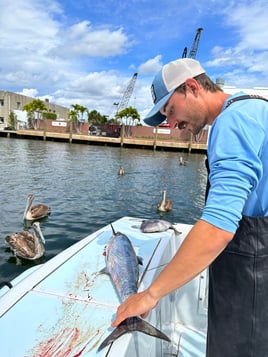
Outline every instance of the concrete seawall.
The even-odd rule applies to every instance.
[[[187,141],[184,141],[172,138],[159,136],[157,134],[152,137],[145,138],[139,137],[124,137],[124,134],[120,137],[115,137],[99,136],[70,133],[49,132],[45,132],[42,130],[19,130],[15,131],[7,130],[0,131],[0,137],[15,138],[25,139],[57,141],[77,143],[91,145],[100,145],[115,146],[129,148],[137,148],[155,150],[175,151],[192,152],[205,153],[207,149],[207,145],[204,140],[197,142],[190,137]]]

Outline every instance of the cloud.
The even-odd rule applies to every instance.
[[[68,55],[73,56],[105,57],[120,55],[126,53],[131,44],[122,28],[114,30],[110,29],[108,26],[104,27],[94,28],[91,26],[90,21],[82,21],[68,28],[61,34],[62,44],[57,47],[54,52],[59,56],[64,56]]]
[[[152,102],[150,88],[154,75],[160,70],[163,64],[180,56],[184,47],[192,44],[195,28],[204,27],[197,55],[209,74],[214,78],[223,78],[232,85],[267,86],[268,80],[266,65],[268,58],[266,35],[268,12],[267,0],[241,0],[235,1],[227,0],[223,7],[218,0],[207,0],[191,1],[179,6],[177,0],[170,0],[167,7],[165,0],[159,0],[156,11],[152,11],[153,2],[149,0],[130,0],[126,2],[119,0],[115,6],[112,0],[95,1],[91,0],[81,0],[74,2],[50,0],[15,0],[8,2],[0,1],[1,8],[0,17],[0,67],[1,81],[3,89],[19,92],[27,92],[49,98],[51,102],[67,106],[77,103],[99,111],[103,114],[107,114],[113,109],[113,102],[119,101],[133,73],[139,72],[130,104],[137,107],[142,116],[151,109]]]
[[[77,77],[74,81],[70,82],[68,86],[55,91],[53,95],[61,105],[79,104],[86,106],[91,110],[95,109],[108,116],[113,109],[113,102],[120,102],[122,98],[127,85],[131,78],[127,77],[118,76],[116,72],[112,71],[102,71],[100,72],[93,72],[85,76]]]
[[[249,0],[247,1],[230,2],[218,13],[222,15],[225,30],[226,42],[226,46],[215,45],[211,50],[211,58],[204,63],[204,65],[210,73],[212,69],[217,70],[218,77],[222,77],[230,84],[239,87],[249,88],[255,86],[267,86],[268,80],[268,72],[265,64],[268,60],[268,43],[266,37],[267,29],[268,7],[267,1],[261,0],[253,1]]]
[[[148,60],[144,63],[142,63],[139,67],[139,73],[144,74],[154,74],[161,70],[163,64],[162,63],[162,57],[161,55],[157,55],[157,56],[153,58]]]
[[[61,11],[58,5],[52,1],[26,1],[15,0],[11,2],[6,2],[1,7],[0,18],[2,31],[1,32],[1,47],[8,51],[14,51],[26,53],[30,53],[32,50],[36,54],[44,54],[48,52],[50,48],[55,46],[56,37],[60,27],[60,23],[53,18],[52,14],[56,15],[62,12]]]
[[[228,9],[228,13],[226,13],[226,24],[234,27],[239,34],[240,40],[237,46],[242,50],[246,50],[249,48],[256,50],[268,50],[267,33],[268,5],[267,1],[261,0],[256,0],[258,1],[239,2],[234,6],[230,9]]]
[[[33,98],[37,96],[38,92],[36,89],[24,89],[20,92],[18,93],[21,94],[25,96],[32,97],[33,97]]]

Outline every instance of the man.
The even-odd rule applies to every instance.
[[[136,315],[146,317],[151,309],[155,307],[160,299],[189,281],[210,265],[207,352],[207,357],[261,357],[268,356],[268,305],[267,301],[268,291],[268,103],[262,98],[253,98],[242,93],[238,93],[232,96],[223,92],[207,75],[198,61],[185,58],[168,63],[156,76],[152,85],[152,93],[154,101],[154,107],[144,120],[148,125],[157,126],[166,118],[171,127],[190,131],[197,135],[205,125],[211,125],[208,149],[209,182],[210,186],[205,205],[200,220],[195,224],[172,260],[146,290],[132,296],[119,306],[116,318],[112,325],[116,326],[125,318]]]

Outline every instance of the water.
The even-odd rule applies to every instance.
[[[204,194],[206,182],[206,173],[204,165],[204,155],[135,149],[117,148],[105,146],[96,146],[42,141],[0,138],[0,164],[1,169],[0,192],[0,200],[2,216],[0,230],[0,280],[11,280],[28,268],[35,264],[43,263],[71,245],[111,222],[124,216],[130,216],[144,218],[163,218],[172,222],[194,224],[199,217],[204,203]],[[16,259],[4,240],[5,236],[11,233],[23,230],[23,214],[28,193],[36,194],[34,203],[45,203],[51,207],[51,215],[41,222],[41,227],[46,240],[46,255],[36,262]],[[160,215],[156,208],[157,203],[161,200],[163,188],[167,190],[167,198],[172,199],[173,205],[173,210]],[[179,166],[179,158],[182,154],[187,162],[187,166]],[[124,167],[126,172],[124,176],[118,176],[118,170],[120,165]]]

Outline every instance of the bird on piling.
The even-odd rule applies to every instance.
[[[157,205],[157,207],[158,211],[162,211],[163,212],[172,210],[172,200],[166,198],[166,190],[163,190],[163,195],[162,199]]]
[[[123,167],[121,166],[120,166],[118,171],[118,175],[121,176],[123,176],[125,173],[125,171]]]
[[[32,221],[39,220],[49,215],[51,210],[49,206],[44,204],[40,204],[32,205],[33,201],[35,197],[33,194],[29,194],[27,198],[27,201],[25,210],[23,216],[24,221]]]
[[[13,251],[15,256],[21,258],[29,260],[34,260],[39,258],[43,256],[45,252],[45,239],[42,233],[39,222],[34,222],[32,226],[32,231],[28,231],[16,232],[5,237],[5,241],[9,246],[12,251]]]

